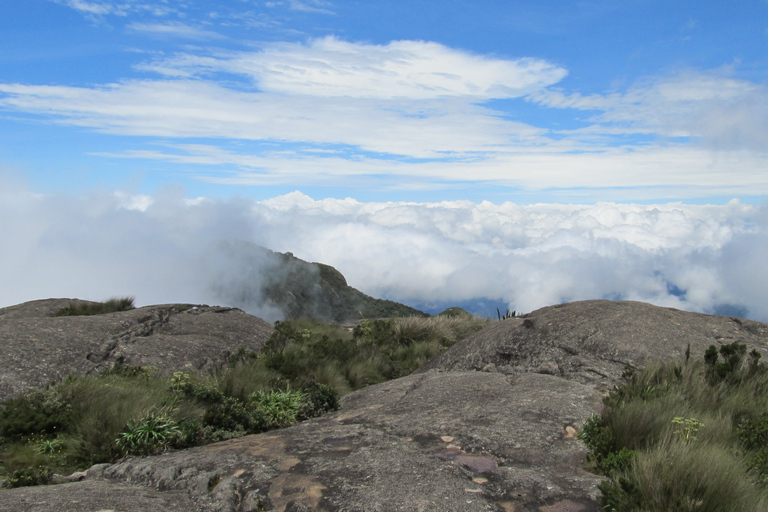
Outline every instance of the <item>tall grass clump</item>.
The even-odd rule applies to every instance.
[[[67,306],[59,310],[55,316],[87,316],[103,314],[130,310],[135,309],[135,297],[115,297],[102,302],[72,302]]]
[[[594,470],[611,478],[600,485],[604,510],[619,512],[723,512],[737,510],[747,512],[768,510],[768,394],[768,370],[759,360],[761,355],[755,350],[747,354],[747,346],[735,343],[709,349],[702,360],[689,360],[653,365],[640,372],[626,372],[621,385],[613,389],[605,399],[603,413],[589,419],[579,434],[590,450],[587,460]]]

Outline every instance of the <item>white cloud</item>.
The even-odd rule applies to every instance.
[[[258,203],[243,199],[185,201],[180,191],[169,191],[152,197],[124,194],[93,194],[81,197],[35,195],[4,182],[0,204],[0,255],[2,259],[0,305],[59,295],[99,300],[113,295],[132,294],[141,304],[178,301],[223,303],[253,309],[253,303],[240,303],[216,285],[244,273],[256,284],[260,262],[251,260],[238,243],[251,242],[336,266],[352,285],[371,295],[413,302],[455,302],[481,297],[501,299],[520,312],[563,301],[606,297],[631,299],[710,313],[724,303],[748,308],[751,317],[768,321],[768,311],[758,283],[768,282],[768,273],[762,256],[768,243],[768,218],[764,209],[733,202],[723,206],[600,204],[586,206],[551,204],[529,205],[458,202],[428,203],[364,203],[349,199],[316,201],[298,192]]]
[[[307,0],[303,1],[297,0],[289,0],[288,3],[290,9],[297,11],[330,14],[335,14],[330,8],[332,5],[331,3],[323,0]]]
[[[256,52],[241,52],[204,57],[184,54],[159,61],[145,67],[173,75],[189,76],[219,71],[226,71],[248,76],[265,91],[304,96],[423,100],[456,97],[479,99],[520,97],[560,81],[567,73],[564,69],[541,59],[496,59],[472,54],[432,42],[416,41],[394,41],[384,45],[345,42],[333,37],[312,40],[308,44],[286,43],[268,45]]]
[[[487,151],[517,142],[540,140],[542,131],[527,125],[496,118],[490,110],[463,102],[433,100],[419,105],[354,98],[331,98],[321,102],[309,97],[233,91],[210,82],[186,80],[169,81],[134,81],[92,89],[60,86],[30,86],[14,84],[0,84],[0,107],[54,117],[63,122],[117,134],[174,137],[208,137],[353,145],[363,150],[426,158],[456,153]]]
[[[309,45],[285,44],[272,46],[259,53],[242,54],[226,64],[230,69],[253,75],[263,89],[282,93],[329,97],[348,97],[390,99],[402,98],[422,100],[447,97],[498,98],[519,97],[561,80],[566,74],[565,70],[540,59],[524,59],[506,60],[483,57],[448,48],[437,43],[417,41],[395,41],[385,45],[370,45],[346,42],[330,37],[312,41]]]
[[[126,28],[130,30],[160,36],[167,36],[191,39],[203,40],[220,39],[225,36],[212,31],[194,27],[180,22],[167,22],[165,23],[130,23]]]
[[[554,91],[541,91],[532,95],[533,99],[543,105],[558,108],[569,108],[598,111],[590,120],[598,124],[585,129],[585,133],[643,133],[671,137],[691,137],[700,139],[704,146],[712,149],[765,151],[768,141],[768,88],[762,85],[729,77],[722,72],[685,71],[670,76],[658,77],[641,81],[623,93],[585,96]]]
[[[397,41],[382,45],[344,42],[331,37],[308,42],[265,45],[259,51],[187,54],[145,63],[139,69],[164,74],[161,80],[133,80],[93,87],[0,84],[0,108],[113,134],[178,139],[170,148],[149,148],[108,155],[112,157],[153,159],[199,166],[194,175],[210,182],[238,185],[329,183],[340,177],[357,177],[356,186],[370,179],[391,188],[436,189],[468,183],[484,183],[524,190],[550,191],[556,201],[568,196],[582,200],[626,200],[763,195],[768,192],[765,173],[768,142],[768,93],[764,86],[714,73],[689,72],[649,79],[619,93],[583,96],[546,89],[564,76],[566,71],[543,60],[489,58],[423,41]],[[510,119],[508,115],[484,105],[490,98],[537,102],[544,108],[594,110],[590,127],[559,132]],[[217,138],[270,143],[249,151],[247,143],[235,152],[217,143]],[[187,30],[187,25],[143,24],[140,29]],[[182,144],[184,138],[210,139],[204,144]],[[646,137],[631,143],[626,135]]]
[[[111,13],[114,9],[111,5],[100,2],[89,2],[82,0],[64,0],[63,3],[68,6],[74,9],[88,14],[97,15],[102,15]]]
[[[167,2],[159,2],[127,0],[51,0],[57,3],[62,4],[78,11],[89,17],[97,19],[109,15],[113,15],[123,17],[133,13],[147,13],[156,16],[164,16],[176,11],[176,9],[168,6]]]
[[[320,155],[309,152],[250,154],[237,153],[208,145],[178,145],[171,148],[103,154],[110,157],[147,159],[185,164],[202,180],[223,184],[240,185],[288,184],[325,185],[339,179],[374,177],[388,187],[406,189],[434,189],[447,184],[461,185],[482,182],[526,190],[546,191],[553,198],[581,194],[583,201],[591,200],[650,199],[672,195],[687,198],[717,196],[768,195],[768,186],[764,174],[764,159],[757,155],[741,152],[717,155],[700,149],[680,147],[673,148],[613,149],[584,153],[561,153],[525,150],[503,152],[478,158],[455,161],[404,162],[392,159],[358,157],[353,159],[336,154]],[[214,174],[203,169],[216,164],[229,164],[236,167],[236,171]],[[381,143],[397,144],[395,140],[386,140],[383,129]],[[199,171],[190,166],[202,166]]]

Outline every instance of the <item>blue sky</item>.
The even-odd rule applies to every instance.
[[[0,293],[0,306],[54,296],[99,300],[115,295],[135,295],[139,303],[184,302],[232,304],[272,319],[275,312],[241,287],[256,287],[261,266],[247,249],[249,242],[335,266],[363,292],[421,307],[477,303],[505,304],[520,312],[564,301],[599,298],[627,299],[710,313],[729,311],[768,321],[768,269],[764,263],[768,235],[768,1],[485,1],[197,0],[4,0],[0,20]]]
[[[759,203],[768,188],[765,171],[768,136],[768,1],[746,0],[734,5],[713,1],[520,1],[408,1],[366,2],[307,0],[277,1],[5,0],[0,31],[0,167],[20,174],[37,190],[79,190],[92,187],[123,188],[149,194],[173,184],[182,184],[191,197],[244,196],[259,200],[299,190],[315,198],[430,201],[452,199],[534,202],[726,202],[733,198]]]

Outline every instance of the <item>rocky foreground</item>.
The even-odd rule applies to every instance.
[[[603,393],[618,380],[626,365],[641,367],[656,359],[683,358],[689,345],[692,357],[700,357],[710,344],[745,343],[766,355],[768,347],[768,325],[739,319],[690,313],[633,302],[586,301],[550,307],[493,325],[449,349],[413,375],[362,389],[343,398],[341,410],[285,429],[153,457],[127,459],[115,464],[94,466],[85,473],[83,480],[53,486],[0,490],[0,511],[103,511],[138,512],[147,510],[241,512],[272,511],[440,511],[597,512],[596,487],[601,478],[583,469],[585,449],[575,436],[588,416],[600,410]]]

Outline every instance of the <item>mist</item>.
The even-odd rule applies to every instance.
[[[281,315],[258,296],[262,278],[280,271],[268,252],[252,250],[254,244],[336,267],[352,286],[370,295],[412,305],[464,303],[475,300],[497,301],[520,313],[567,301],[602,298],[643,301],[698,312],[736,314],[763,321],[768,320],[764,291],[768,286],[768,270],[763,260],[768,248],[768,215],[764,207],[731,202],[724,205],[642,205],[603,203],[586,205],[449,202],[437,203],[366,203],[348,199],[314,200],[298,192],[263,201],[240,199],[187,199],[182,189],[169,189],[153,196],[104,191],[75,196],[36,194],[20,186],[5,183],[0,194],[0,225],[2,268],[0,272],[0,307],[36,299],[62,297],[101,300],[114,296],[134,296],[138,305],[179,302],[235,306],[272,321]]]

